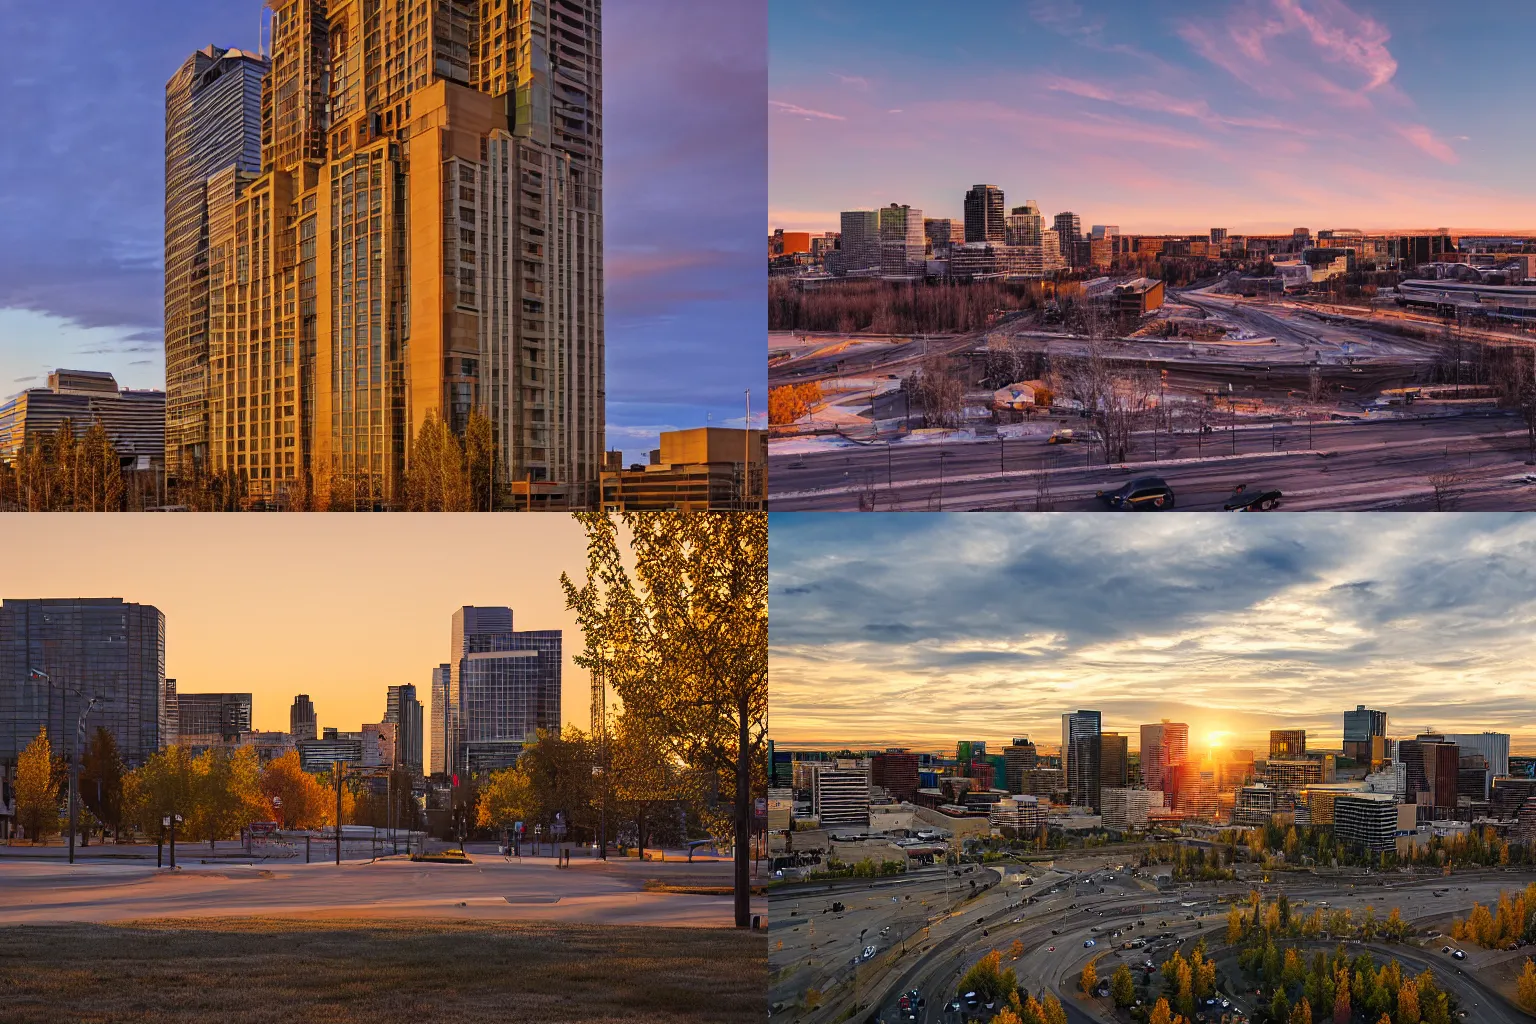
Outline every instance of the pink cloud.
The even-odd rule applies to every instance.
[[[1318,0],[1315,13],[1306,9],[1296,0],[1272,0],[1287,21],[1304,29],[1314,44],[1331,60],[1352,65],[1366,75],[1365,91],[1372,91],[1389,82],[1395,74],[1398,64],[1386,46],[1391,34],[1371,17],[1356,13],[1339,0]]]
[[[794,104],[774,100],[770,100],[768,105],[782,113],[812,119],[821,119],[837,121],[846,121],[845,116],[799,106]]]
[[[1437,138],[1429,128],[1420,124],[1394,124],[1394,130],[1413,145],[1427,154],[1449,164],[1459,163],[1459,156],[1449,144]]]
[[[1047,91],[1058,92],[1135,109],[1169,114],[1194,119],[1213,127],[1235,127],[1284,132],[1300,135],[1316,135],[1317,131],[1311,127],[1287,122],[1271,117],[1248,117],[1219,114],[1204,100],[1189,100],[1167,95],[1155,90],[1124,90],[1080,80],[1052,76],[1042,82]]]

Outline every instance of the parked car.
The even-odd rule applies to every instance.
[[[1174,508],[1175,498],[1172,488],[1161,477],[1147,476],[1132,479],[1114,491],[1096,493],[1112,510],[1127,511],[1159,511]]]
[[[1465,953],[1462,949],[1457,949],[1452,952],[1453,957],[1459,960],[1463,960],[1467,957]]]
[[[1282,497],[1282,493],[1279,488],[1265,485],[1239,484],[1234,488],[1233,493],[1224,503],[1223,508],[1227,511],[1269,511],[1278,506]]]

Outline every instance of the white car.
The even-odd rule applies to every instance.
[[[1091,939],[1087,939],[1083,944],[1084,948],[1093,948],[1096,944],[1095,940]]]
[[[863,959],[867,960],[871,958],[876,954],[877,950],[875,946],[871,945],[866,947],[863,951]]]

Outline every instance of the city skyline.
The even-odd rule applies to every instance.
[[[1360,704],[1388,712],[1388,737],[1409,738],[1429,729],[1447,733],[1509,732],[1513,754],[1536,751],[1532,700],[1519,680],[1536,667],[1520,648],[1524,626],[1536,613],[1536,528],[1514,516],[1380,517],[1368,524],[1336,517],[1323,532],[1286,517],[1145,522],[1020,515],[869,517],[845,526],[836,518],[779,514],[772,515],[770,653],[774,692],[772,731],[779,749],[901,746],[953,752],[955,741],[981,738],[991,745],[1026,735],[1046,751],[1059,745],[1061,714],[1085,708],[1103,712],[1104,729],[1129,735],[1136,750],[1138,726],[1168,720],[1189,723],[1191,754],[1202,757],[1212,744],[1266,751],[1269,729],[1305,728],[1309,747],[1339,749],[1344,715]]]
[[[11,544],[1,596],[8,598],[114,597],[158,609],[166,623],[166,675],[185,693],[251,692],[253,729],[286,732],[295,695],[309,694],[320,726],[349,731],[384,720],[391,685],[411,684],[429,716],[432,671],[449,654],[453,612],[464,604],[511,605],[522,628],[564,631],[560,719],[584,725],[589,719],[588,677],[574,665],[581,635],[559,589],[560,572],[581,576],[585,562],[585,536],[576,521],[561,515],[519,517],[515,527],[490,517],[459,517],[452,532],[434,526],[431,516],[180,517],[150,514],[124,520],[111,516],[85,535],[63,519],[22,514],[0,515],[0,525]],[[216,600],[208,600],[209,568],[234,551],[268,551],[281,546],[294,566],[279,574],[248,574],[238,586],[220,582]],[[449,574],[441,568],[468,548],[477,555]]]
[[[1372,0],[1255,0],[1223,5],[1210,0],[1169,9],[1117,2],[1087,5],[1068,0],[977,4],[963,17],[909,2],[824,8],[797,0],[773,7],[769,37],[769,229],[836,231],[838,211],[908,203],[932,217],[960,217],[964,192],[977,181],[1000,185],[1012,206],[1035,198],[1048,218],[1061,210],[1130,233],[1203,232],[1216,225],[1238,233],[1284,233],[1294,228],[1533,230],[1536,210],[1518,179],[1530,142],[1507,128],[1518,121],[1518,98],[1499,94],[1494,77],[1524,35],[1503,11],[1399,6]],[[1536,28],[1536,14],[1512,14]]]
[[[606,33],[606,242],[609,426],[607,445],[636,453],[652,448],[661,429],[740,422],[745,386],[762,402],[761,359],[728,339],[745,336],[759,312],[761,271],[746,228],[765,187],[764,123],[739,116],[744,108],[765,113],[761,25],[703,3],[683,3],[654,16],[621,7],[610,13]],[[16,13],[0,57],[15,73],[0,85],[0,100],[18,113],[17,142],[56,159],[0,166],[10,213],[0,231],[8,251],[29,253],[0,272],[0,379],[6,395],[40,383],[51,368],[110,370],[124,386],[164,388],[160,287],[165,83],[191,53],[211,44],[257,49],[257,12],[246,0],[224,0],[213,6],[182,1],[136,15],[104,3],[92,11],[39,9]],[[114,54],[111,63],[83,59],[66,74],[51,53]],[[110,158],[114,173],[106,184],[82,169]],[[92,99],[109,86],[116,98],[109,115]]]

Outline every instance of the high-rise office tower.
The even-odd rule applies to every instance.
[[[1004,242],[1004,192],[996,186],[987,184],[977,184],[966,192],[964,202],[964,239],[965,243],[980,242]]]
[[[591,502],[604,450],[605,380],[603,285],[600,0],[434,0],[432,4],[381,5],[355,0],[271,0],[272,68],[262,94],[262,163],[259,177],[220,182],[229,201],[209,242],[212,466],[241,476],[254,500],[328,499],[333,506],[368,507],[399,502],[415,436],[430,416],[463,433],[474,410],[490,420],[497,477],[579,505]]]
[[[1228,232],[1226,228],[1211,228],[1209,232],[1209,240],[1212,245],[1221,245],[1227,240]]]
[[[534,742],[538,729],[560,730],[561,630],[514,631],[511,608],[466,606],[454,612],[446,726],[447,772],[494,770],[514,763],[526,745]]]
[[[1444,738],[1446,742],[1456,744],[1462,754],[1476,753],[1483,755],[1492,777],[1508,776],[1510,772],[1510,734],[1487,732],[1475,734],[1446,734]]]
[[[1069,211],[1055,214],[1053,225],[1062,246],[1065,251],[1070,243],[1082,239],[1081,218],[1076,214]]]
[[[252,693],[197,693],[179,692],[177,697],[179,713],[178,742],[182,744],[212,745],[221,742],[237,742],[252,730]]]
[[[54,751],[65,754],[72,749],[79,717],[93,697],[99,700],[86,717],[87,735],[101,725],[114,735],[122,757],[129,766],[139,766],[160,747],[169,727],[165,717],[165,618],[158,608],[111,599],[7,599],[0,603],[0,735],[0,762],[15,763],[15,759],[46,726]]]
[[[1286,760],[1304,758],[1306,754],[1306,737],[1305,730],[1270,730],[1269,759]]]
[[[190,55],[166,85],[164,284],[164,336],[166,368],[165,453],[167,471],[174,476],[207,460],[209,437],[209,362],[210,316],[208,280],[208,247],[214,228],[210,217],[220,209],[219,189],[240,174],[255,175],[261,168],[261,94],[268,63],[260,54],[209,46]]]
[[[1114,225],[1091,225],[1091,240],[1100,240],[1117,236],[1120,234],[1118,226]]]
[[[295,697],[290,710],[290,732],[295,742],[318,739],[318,727],[316,711],[308,695],[300,694]]]
[[[395,739],[396,765],[416,776],[423,775],[423,706],[416,696],[416,686],[409,684],[391,685],[388,689],[386,711],[383,722],[396,724]]]
[[[922,277],[925,273],[925,243],[922,212],[918,209],[894,203],[879,210],[880,254],[880,268],[882,276],[895,277]]]
[[[1100,749],[1097,740],[1101,732],[1101,712],[1080,710],[1062,715],[1062,755],[1064,772],[1072,805],[1089,807],[1093,806],[1100,773]]]
[[[1343,736],[1342,751],[1345,756],[1368,765],[1373,759],[1373,738],[1384,738],[1386,734],[1387,712],[1368,709],[1363,705],[1357,705],[1356,710],[1343,712]]]
[[[179,744],[179,705],[176,678],[166,678],[162,692],[162,704],[160,746],[162,748]]]
[[[1096,788],[1091,789],[1088,806],[1100,811],[1102,805],[1102,789],[1123,788],[1127,785],[1128,773],[1128,737],[1117,733],[1102,733],[1094,741],[1098,749],[1099,769]]]
[[[1005,241],[1010,246],[1042,245],[1045,228],[1043,216],[1034,200],[1028,200],[1024,205],[1012,208],[1006,220]]]
[[[879,267],[881,262],[881,243],[878,211],[870,210],[844,211],[840,213],[839,266],[842,273],[866,270]]]
[[[1165,719],[1158,724],[1140,726],[1140,761],[1143,783],[1145,789],[1164,791],[1164,783],[1168,767],[1188,761],[1188,723],[1175,723]]]
[[[431,754],[430,771],[434,776],[448,772],[448,714],[450,686],[452,673],[450,664],[445,663],[433,668],[432,673],[430,709],[431,721]]]
[[[1015,737],[1010,746],[1004,749],[1006,787],[1010,793],[1021,794],[1026,792],[1025,785],[1026,772],[1035,769],[1039,763],[1038,751],[1034,744],[1026,737]]]

